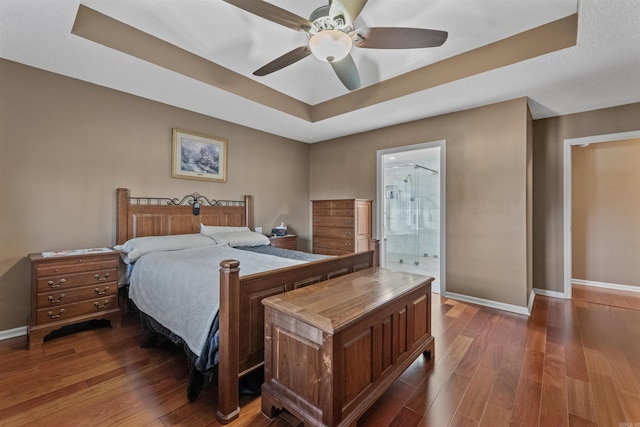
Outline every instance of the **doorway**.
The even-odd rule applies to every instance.
[[[377,235],[381,236],[380,255],[380,263],[382,267],[434,277],[432,288],[434,292],[444,292],[444,282],[443,275],[445,258],[444,249],[444,199],[445,191],[444,156],[445,140],[378,151],[378,190]]]
[[[567,139],[564,140],[564,174],[563,178],[564,200],[564,204],[563,208],[564,214],[564,268],[563,281],[564,286],[562,298],[572,299],[572,283],[573,275],[572,260],[573,256],[572,243],[573,239],[572,232],[572,152],[572,146],[585,146],[590,144],[615,141],[627,139],[640,138],[640,131],[625,132]]]

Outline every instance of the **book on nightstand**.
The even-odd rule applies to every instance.
[[[105,247],[101,248],[76,249],[69,250],[53,251],[43,251],[42,254],[43,257],[52,257],[65,256],[78,255],[98,253],[109,253],[115,250]]]

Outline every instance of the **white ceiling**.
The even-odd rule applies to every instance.
[[[529,97],[532,114],[536,119],[626,104],[640,101],[640,2],[633,0],[370,0],[356,22],[356,27],[391,26],[429,28],[449,31],[449,38],[442,47],[394,51],[354,48],[352,54],[361,74],[364,87],[579,12],[578,42],[576,46],[316,122],[301,119],[196,80],[71,34],[71,30],[80,3],[313,106],[348,93],[328,65],[310,57],[266,77],[253,77],[253,71],[293,48],[306,44],[306,35],[265,20],[218,0],[0,0],[0,57],[42,69],[304,142],[315,142],[520,97]],[[305,17],[326,1],[310,0],[270,0],[274,4]]]

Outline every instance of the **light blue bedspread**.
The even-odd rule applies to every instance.
[[[185,341],[189,348],[195,355],[199,356],[208,337],[214,319],[219,309],[219,264],[221,260],[232,259],[240,261],[240,275],[242,276],[304,263],[305,261],[296,260],[231,248],[225,244],[208,247],[152,253],[143,256],[135,263],[131,275],[129,296],[138,308]]]

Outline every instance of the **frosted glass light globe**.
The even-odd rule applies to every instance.
[[[323,31],[312,36],[309,42],[309,46],[311,51],[314,56],[323,61],[331,63],[339,61],[348,55],[352,46],[352,40],[346,33],[332,29]]]

